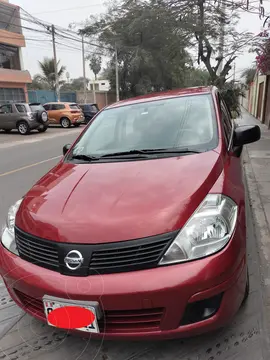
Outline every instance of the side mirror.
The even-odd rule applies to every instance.
[[[235,128],[234,134],[233,145],[235,147],[241,147],[246,144],[252,143],[257,141],[260,140],[261,136],[261,131],[259,126],[257,125],[242,125],[244,126],[239,126]]]
[[[63,151],[63,155],[65,156],[67,152],[68,152],[71,147],[71,144],[66,144],[65,146],[64,144]]]

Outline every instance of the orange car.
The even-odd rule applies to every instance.
[[[48,103],[43,105],[46,110],[48,114],[49,124],[59,124],[64,128],[69,128],[72,124],[76,127],[80,126],[84,121],[84,116],[81,109],[76,103],[71,103],[57,102],[55,103]]]

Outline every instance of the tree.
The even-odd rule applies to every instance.
[[[202,0],[157,0],[152,2],[152,6],[157,7],[161,1],[169,8],[172,14],[179,22],[179,26],[185,29],[186,33],[192,36],[192,44],[197,46],[197,62],[204,64],[210,76],[212,84],[222,88],[227,80],[234,61],[245,49],[251,45],[253,34],[249,32],[237,32],[237,25],[239,20],[240,12],[246,10],[245,5],[242,0],[226,1]]]
[[[44,60],[38,62],[41,70],[42,74],[35,75],[35,79],[39,84],[43,84],[48,87],[48,89],[52,90],[56,90],[56,80],[54,64],[54,59],[52,58],[44,58]],[[59,85],[64,84],[64,81],[61,80],[61,78],[64,74],[66,67],[62,65],[59,69],[60,64],[59,60],[57,64],[58,71]]]
[[[45,82],[40,79],[40,75],[34,75],[32,82],[32,83],[27,85],[27,88],[30,90],[49,90],[49,86],[48,83]]]
[[[95,76],[95,80],[97,80],[97,75],[100,73],[101,69],[102,60],[101,56],[100,56],[93,54],[95,55],[93,55],[89,57],[90,63],[89,65],[91,70],[92,70]]]
[[[257,71],[256,65],[252,67],[248,68],[243,71],[241,75],[245,79],[245,83],[247,86],[251,84],[249,83],[252,83],[254,79],[255,75]]]
[[[181,86],[186,86],[187,74],[187,70],[192,67],[192,61],[186,49],[189,39],[178,26],[177,21],[171,17],[170,11],[161,4],[159,9],[153,10],[151,4],[143,4],[139,3],[131,3],[127,6],[123,5],[120,12],[117,7],[111,9],[100,19],[92,19],[83,30],[82,34],[96,40],[103,49],[103,53],[112,59],[109,62],[106,70],[111,84],[112,89],[115,89],[115,43],[117,48],[118,56],[120,91],[120,96],[125,97],[134,96],[154,91],[160,91],[170,89]]]
[[[84,89],[84,79],[83,77],[79,77],[79,78],[72,79],[70,83],[66,83],[61,86],[61,91],[79,91]],[[88,85],[90,81],[89,79],[86,79],[86,84]]]

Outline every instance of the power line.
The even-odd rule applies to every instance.
[[[70,8],[66,8],[54,10],[46,11],[35,13],[33,13],[33,15],[37,15],[42,14],[51,13],[67,11],[72,10],[80,9],[99,6],[102,4],[91,4],[91,5],[75,7]]]

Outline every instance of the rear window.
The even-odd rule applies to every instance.
[[[52,104],[51,106],[51,110],[61,110],[65,109],[65,105],[63,104]]]
[[[43,106],[40,104],[30,104],[30,107],[33,112],[39,111],[43,111],[45,110]]]
[[[91,109],[93,112],[98,112],[99,111],[97,106],[95,105],[93,105],[92,104]]]
[[[76,104],[70,104],[69,106],[71,110],[80,110],[81,112],[81,108]]]
[[[14,105],[16,106],[17,111],[21,113],[25,113],[29,111],[30,110],[25,108],[27,107],[23,106],[25,105],[19,104]]]

